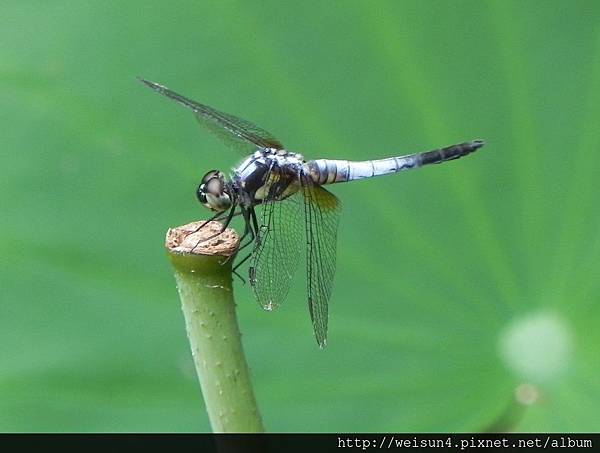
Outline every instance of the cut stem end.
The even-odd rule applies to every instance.
[[[170,228],[167,232],[165,246],[169,252],[194,254],[198,255],[230,257],[236,253],[239,242],[239,237],[235,231],[231,229],[224,229],[221,223],[214,221],[196,221],[178,227]]]

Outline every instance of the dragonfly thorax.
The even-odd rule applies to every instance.
[[[299,177],[304,168],[304,161],[302,155],[284,150],[268,149],[260,149],[246,159],[237,167],[233,171],[233,180],[241,202],[248,206],[260,204],[267,199],[276,200],[282,200],[297,192],[300,187],[299,182]]]
[[[199,201],[206,207],[215,212],[223,212],[230,208],[232,204],[232,199],[230,190],[230,186],[225,180],[223,173],[217,170],[210,170],[203,178],[197,189],[196,195]]]

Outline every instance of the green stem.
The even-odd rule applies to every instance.
[[[210,234],[215,230],[210,224],[199,232],[191,234],[198,224],[197,222],[170,230],[167,236],[167,250],[174,272],[194,361],[213,432],[263,432],[264,429],[255,399],[241,341],[241,336],[236,317],[232,283],[232,256],[237,252],[238,236],[229,229],[217,238],[194,248],[200,236]]]

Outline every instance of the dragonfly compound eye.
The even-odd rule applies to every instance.
[[[202,181],[197,190],[197,197],[201,203],[213,211],[219,212],[227,210],[231,207],[231,199],[222,173],[218,171],[214,170],[209,172],[203,177]]]
[[[196,195],[200,203],[205,204],[208,202],[207,201],[205,189],[205,184],[200,184],[196,192]]]

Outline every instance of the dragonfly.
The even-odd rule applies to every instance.
[[[159,84],[140,78],[141,82],[151,89],[191,110],[200,124],[245,155],[245,159],[227,176],[219,170],[212,170],[206,173],[197,187],[196,196],[202,204],[214,213],[211,219],[222,222],[221,234],[229,225],[234,216],[241,215],[244,221],[244,231],[240,238],[239,251],[252,245],[251,252],[237,262],[234,270],[249,259],[248,279],[256,300],[265,310],[272,310],[280,306],[287,296],[297,269],[304,257],[306,272],[306,289],[308,308],[317,344],[323,349],[327,341],[329,305],[336,267],[337,234],[341,210],[341,201],[323,186],[389,174],[453,160],[473,153],[484,145],[484,141],[479,139],[419,153],[375,160],[354,161],[325,159],[305,160],[301,154],[290,151],[272,134],[248,121],[187,98]]]

